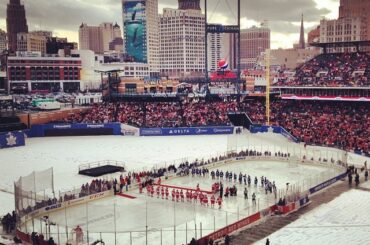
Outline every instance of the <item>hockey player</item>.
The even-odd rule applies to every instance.
[[[248,176],[248,187],[250,187],[251,183],[251,178],[249,174]]]
[[[222,198],[219,196],[217,199],[217,204],[218,202],[219,209],[221,209],[222,203]]]
[[[166,195],[166,200],[168,200],[169,196],[169,190],[167,186],[165,193]]]
[[[175,201],[176,192],[175,189],[172,189],[172,201]]]
[[[164,187],[162,185],[161,192],[162,199],[164,199],[165,193]]]
[[[181,201],[182,202],[184,202],[184,198],[185,200],[183,191],[182,189],[180,193]]]
[[[204,205],[204,206],[208,206],[208,199],[207,195],[203,195],[203,197],[202,201]]]
[[[261,180],[261,187],[264,187],[264,177],[262,175]]]
[[[215,197],[216,196],[212,195],[210,200],[211,206],[212,207],[214,207],[215,202],[216,200],[215,201]]]
[[[160,194],[160,189],[159,185],[156,189],[157,198],[159,198]]]
[[[255,205],[256,205],[256,195],[254,192],[252,195],[252,204]]]
[[[198,194],[195,190],[193,194],[193,199],[195,203],[197,203],[198,195]]]
[[[248,191],[246,187],[245,186],[244,193],[244,198],[247,199],[248,199]]]
[[[179,202],[180,198],[180,194],[179,190],[176,190],[176,201]]]
[[[255,187],[257,187],[258,183],[258,180],[256,176],[254,182]]]

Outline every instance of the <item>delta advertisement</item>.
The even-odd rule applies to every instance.
[[[229,134],[233,134],[234,132],[234,127],[195,127],[193,128],[141,128],[140,131],[140,136],[169,136],[188,135],[214,135]]]
[[[145,15],[146,1],[124,1],[123,5],[125,34],[125,41],[126,53],[134,58],[136,62],[141,62],[146,63],[147,61],[146,30],[146,20]]]

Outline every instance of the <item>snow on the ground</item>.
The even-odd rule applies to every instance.
[[[9,193],[4,192],[0,190],[0,216],[4,215],[9,212],[10,214],[14,209],[15,202],[14,199],[14,195]]]
[[[370,190],[370,180],[366,181],[364,181],[361,185],[360,183],[360,187],[365,188]]]
[[[5,189],[9,191],[13,191],[13,182],[21,176],[25,176],[35,171],[40,171],[52,167],[54,168],[54,178],[56,191],[73,187],[77,187],[91,179],[78,175],[78,165],[86,163],[91,163],[104,160],[111,160],[120,161],[125,163],[129,171],[136,170],[149,170],[154,166],[163,167],[175,162],[178,164],[181,159],[188,158],[194,159],[203,157],[207,159],[226,152],[228,143],[232,141],[225,135],[218,136],[180,136],[158,137],[131,137],[109,136],[65,137],[35,138],[27,139],[26,146],[22,147],[0,150],[0,165],[3,177],[0,181],[0,189]],[[272,147],[273,144],[285,143],[286,139],[279,135],[258,134],[248,136],[242,135],[236,136],[238,145],[249,145],[258,146],[263,145]]]
[[[76,187],[91,180],[89,177],[78,175],[78,168],[80,164],[96,162],[102,160],[113,160],[125,162],[128,171],[150,170],[153,166],[162,167],[174,163],[178,164],[182,159],[187,158],[193,159],[202,157],[207,159],[222,154],[229,149],[253,149],[258,151],[289,152],[293,155],[301,156],[305,154],[309,156],[338,156],[337,152],[326,153],[325,149],[317,150],[305,149],[299,144],[294,144],[281,135],[271,133],[251,134],[247,132],[241,135],[197,136],[142,137],[100,136],[76,137],[59,137],[33,138],[27,139],[26,146],[16,148],[4,149],[0,150],[0,165],[2,172],[2,177],[0,181],[0,190],[13,191],[13,184],[19,177],[28,175],[34,171],[39,171],[54,167],[54,184],[56,193]]]
[[[368,205],[370,201],[370,192],[358,190],[352,190],[342,194],[327,204],[323,204],[310,212],[305,214],[297,220],[269,236],[270,244],[298,244],[302,245],[321,244],[334,244],[338,245],[359,244],[369,244],[370,220],[370,214],[368,209]],[[266,238],[256,243],[257,245],[261,245],[265,244]]]

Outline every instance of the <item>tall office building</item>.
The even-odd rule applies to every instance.
[[[132,57],[136,62],[147,63],[149,66],[151,76],[159,76],[159,40],[158,17],[158,0],[122,0],[123,31],[124,47],[124,51],[127,55]]]
[[[340,0],[339,15],[339,19],[348,18],[360,18],[361,22],[360,27],[356,32],[360,31],[360,39],[363,40],[370,40],[370,17],[368,16],[370,12],[370,1],[368,0]]]
[[[181,10],[190,10],[188,9],[197,10],[201,10],[200,5],[200,0],[178,0],[179,8]]]
[[[8,42],[8,46],[11,53],[17,51],[17,34],[20,33],[27,33],[28,31],[27,21],[26,18],[24,5],[21,4],[20,0],[10,0],[9,4],[7,6],[7,16],[6,20],[7,24]]]
[[[79,36],[80,50],[91,50],[98,54],[102,54],[110,50],[110,43],[117,38],[121,38],[121,31],[119,25],[111,23],[106,22],[101,24],[98,26],[89,26],[85,23],[82,23],[79,28]]]
[[[361,41],[361,30],[360,32],[362,20],[360,17],[344,17],[342,18],[332,20],[328,20],[324,19],[320,21],[320,43],[344,42],[355,41]],[[329,48],[328,51],[331,52],[341,52],[355,50],[350,48]]]
[[[0,54],[5,50],[7,49],[7,33],[4,31],[0,29]]]
[[[224,58],[222,56],[221,58],[222,34],[220,33],[212,33],[208,34],[208,43],[207,47],[208,51],[208,71],[216,71],[218,68],[218,61],[219,61]]]
[[[241,64],[241,69],[248,69],[253,68],[256,62],[257,57],[263,52],[267,49],[270,49],[270,38],[271,32],[269,28],[264,24],[262,24],[261,27],[254,26],[245,30],[241,30],[241,48],[240,52]]]
[[[159,21],[160,35],[160,56],[161,74],[174,77],[193,76],[204,76],[205,72],[204,68],[205,62],[205,46],[204,42],[205,34],[205,16],[202,14],[200,9],[186,8],[183,6],[184,1],[179,0],[179,7],[184,9],[164,9]]]
[[[113,40],[116,38],[122,38],[122,34],[120,26],[116,23],[115,24],[113,27]]]
[[[103,51],[109,51],[109,44],[114,38],[114,28],[113,23],[103,23],[99,26],[100,28],[102,41]]]
[[[46,46],[47,38],[44,36],[32,33],[18,33],[17,36],[17,51],[28,52],[39,52],[42,54],[46,54]]]
[[[79,45],[80,45],[79,49],[82,50],[91,50],[98,54],[100,54],[104,53],[102,37],[102,33],[100,27],[98,26],[89,26],[85,23],[82,23],[79,28]]]

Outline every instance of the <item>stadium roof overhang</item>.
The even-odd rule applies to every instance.
[[[326,53],[327,49],[330,48],[346,48],[355,47],[359,52],[359,48],[362,47],[369,47],[370,45],[370,40],[366,40],[364,41],[356,41],[338,42],[320,43],[310,43],[310,47],[311,46],[322,48],[324,49],[324,53]]]

